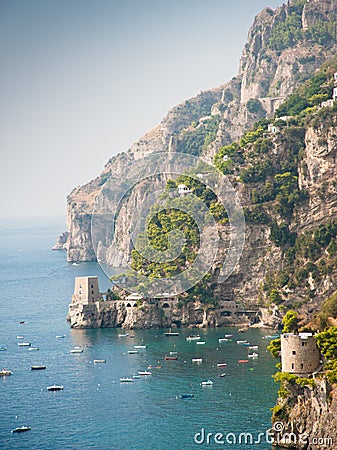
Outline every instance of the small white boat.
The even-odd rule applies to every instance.
[[[196,344],[199,345],[205,345],[205,341],[197,341]]]
[[[142,377],[139,375],[135,375],[137,374],[133,375],[133,377],[131,378],[135,379],[139,379]]]
[[[70,353],[83,353],[83,349],[79,348],[75,348],[71,350],[70,349]]]
[[[260,356],[258,354],[254,352],[253,354],[248,354],[248,358],[251,358],[256,359]]]
[[[195,363],[202,363],[203,359],[202,361],[202,358],[192,358],[192,362]]]
[[[259,346],[258,348],[258,345],[254,345],[247,347],[251,350],[258,350]]]
[[[227,366],[227,363],[219,363],[218,362],[217,367],[223,367]]]
[[[225,338],[229,338],[233,337],[233,334],[225,334]]]
[[[126,337],[130,335],[127,333],[125,334],[118,334],[118,337]]]
[[[51,385],[53,386],[48,386],[47,389],[49,391],[59,391],[64,389],[65,388],[61,385]]]
[[[12,375],[12,372],[4,368],[4,370],[3,368],[0,372],[0,376],[4,376],[3,377]]]
[[[166,332],[162,333],[164,334],[164,336],[170,337],[179,336],[179,332],[173,332],[169,331],[171,332]]]
[[[244,344],[248,342],[247,340],[237,340],[237,344]]]
[[[26,346],[24,347],[28,346],[31,346],[31,343],[27,342],[18,342],[18,346]]]
[[[199,340],[201,339],[200,335],[191,335],[185,338],[187,339],[185,340],[190,341]]]
[[[138,375],[144,376],[148,376],[152,375],[152,372],[148,371],[138,371]]]
[[[24,339],[24,336],[17,336],[17,339]]]
[[[1,346],[0,349],[0,351],[7,351],[7,347],[5,347]]]
[[[211,386],[213,385],[213,381],[211,380],[205,380],[207,381],[202,381],[200,384],[203,386]]]
[[[130,350],[129,349],[128,354],[137,354],[140,352],[137,350]]]
[[[62,339],[66,337],[65,335],[58,335],[57,334],[56,339]]]
[[[123,377],[121,379],[120,377],[120,382],[122,383],[126,383],[133,382],[134,380],[133,378]]]
[[[145,345],[134,345],[134,348],[137,349],[145,349],[148,347]]]
[[[31,427],[27,426],[24,426],[16,428],[12,430],[11,429],[11,433],[16,433],[25,432],[31,430]]]
[[[176,355],[179,353],[176,351],[170,351],[169,354],[172,355]]]
[[[225,377],[226,375],[226,373],[223,373],[218,376],[220,377]]]
[[[32,367],[31,365],[31,370],[45,370],[46,368],[46,366],[44,365],[33,365]]]
[[[106,363],[106,360],[104,359],[94,359],[94,364],[102,363]]]
[[[218,341],[219,343],[224,342],[230,341],[229,340],[228,338],[219,338]]]
[[[36,351],[40,349],[37,347],[31,347],[27,349],[30,351]]]

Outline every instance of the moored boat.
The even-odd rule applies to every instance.
[[[32,367],[31,365],[31,370],[42,370],[46,369],[46,366],[44,365],[33,365]]]
[[[13,433],[17,433],[24,432],[31,430],[31,427],[27,426],[21,426],[23,427],[18,427],[10,431]]]
[[[194,394],[182,394],[178,397],[181,399],[186,399],[193,398],[194,396]]]
[[[206,342],[204,341],[197,341],[196,344],[199,345],[205,345]]]
[[[148,369],[162,369],[163,366],[162,365],[152,366],[154,365],[150,365],[149,364]]]
[[[148,371],[138,371],[138,375],[144,376],[148,376],[152,375],[152,372]]]
[[[55,385],[49,386],[48,385],[47,390],[50,391],[59,391],[64,389],[65,388],[61,385],[57,385],[53,384]]]
[[[224,363],[219,363],[218,362],[217,367],[223,367],[227,366],[227,363],[223,362]]]
[[[171,337],[175,336],[179,336],[179,332],[164,332],[164,334],[163,332],[164,336]]]
[[[120,377],[120,382],[123,383],[129,383],[134,381],[133,378],[126,377],[122,377],[121,379]]]
[[[200,335],[191,335],[185,338],[187,339],[185,340],[190,341],[199,340],[201,339]]]
[[[125,334],[118,334],[118,337],[127,337],[130,335],[127,333]]]
[[[94,359],[94,364],[102,363],[106,363],[106,360],[104,359]]]
[[[200,384],[203,386],[211,386],[213,385],[213,381],[211,380],[205,380],[207,381],[202,381]]]
[[[145,349],[148,347],[145,345],[134,345],[134,349]]]
[[[175,355],[171,356],[165,356],[165,360],[177,360],[178,358],[178,356],[173,356]]]
[[[3,368],[0,372],[0,376],[4,376],[3,377],[12,375],[12,372],[11,371],[4,368],[4,370]]]
[[[27,349],[30,351],[37,351],[40,349],[37,347],[31,347]]]
[[[248,358],[258,359],[257,358],[259,357],[258,353],[254,352],[253,354],[248,354]]]
[[[18,342],[18,346],[20,346],[25,347],[23,346],[27,347],[25,346],[31,346],[31,343],[27,342]]]
[[[70,349],[70,353],[83,353],[83,349],[79,348],[75,348],[71,350]]]
[[[137,354],[140,352],[137,350],[130,350],[129,349],[128,354]]]
[[[250,361],[248,360],[238,360],[238,363],[247,363]]]
[[[195,363],[202,363],[203,359],[202,361],[202,358],[192,358],[192,362]]]

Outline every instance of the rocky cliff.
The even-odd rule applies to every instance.
[[[337,410],[337,397],[336,386],[331,386],[326,379],[322,378],[317,380],[309,385],[302,387],[295,383],[289,383],[287,387],[289,393],[284,397],[278,399],[277,413],[273,415],[274,428],[280,432],[275,434],[275,439],[282,448],[286,448],[302,450],[332,450],[336,448]]]
[[[233,325],[248,324],[255,313],[241,311],[240,316],[235,313],[229,315],[227,302],[221,302],[217,308],[199,303],[194,302],[190,302],[183,306],[179,305],[177,301],[160,301],[144,302],[140,304],[130,301],[119,300],[115,301],[99,301],[94,303],[84,304],[74,301],[69,305],[68,320],[72,328],[83,328],[118,327],[126,329],[151,329],[175,327],[191,327],[198,328],[226,326]],[[233,305],[231,305],[231,310],[233,310]]]
[[[220,147],[238,139],[252,124],[262,117],[271,116],[280,102],[317,69],[323,61],[334,54],[335,47],[325,42],[316,42],[306,30],[311,30],[319,17],[320,23],[328,23],[336,12],[336,0],[319,1],[313,0],[308,2],[300,1],[292,1],[275,10],[266,8],[257,16],[248,34],[248,39],[243,51],[239,72],[232,80],[217,88],[203,92],[171,109],[159,125],[133,144],[127,152],[119,154],[108,161],[101,175],[86,185],[75,188],[69,195],[67,201],[67,221],[68,225],[67,256],[68,261],[83,261],[94,260],[96,256],[92,245],[90,223],[95,198],[107,179],[111,174],[118,176],[122,167],[131,161],[157,151],[190,151],[186,142],[186,137],[191,130],[191,124],[196,123],[199,128],[207,128],[207,118],[217,117],[213,139],[209,139],[197,152],[210,162]],[[293,38],[288,42],[283,42],[283,29],[294,17],[300,20],[301,38]],[[121,232],[119,239],[121,248],[125,249],[124,258],[129,258],[128,251],[127,236]],[[123,216],[119,224],[123,229]],[[143,201],[139,195],[138,200]]]

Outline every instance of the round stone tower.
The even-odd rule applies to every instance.
[[[307,376],[319,369],[321,356],[315,339],[312,335],[312,333],[302,333],[296,334],[286,333],[281,335],[281,352],[282,372],[287,372],[303,376]]]

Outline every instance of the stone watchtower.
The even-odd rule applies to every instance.
[[[319,368],[321,359],[320,352],[317,345],[316,340],[311,333],[302,333],[296,334],[286,333],[281,335],[281,352],[282,372],[287,372],[302,376],[309,376]]]
[[[98,276],[92,276],[88,277],[75,277],[75,284],[74,293],[72,297],[72,303],[78,303],[85,304],[94,303],[100,300],[101,296],[99,292],[98,280]]]

